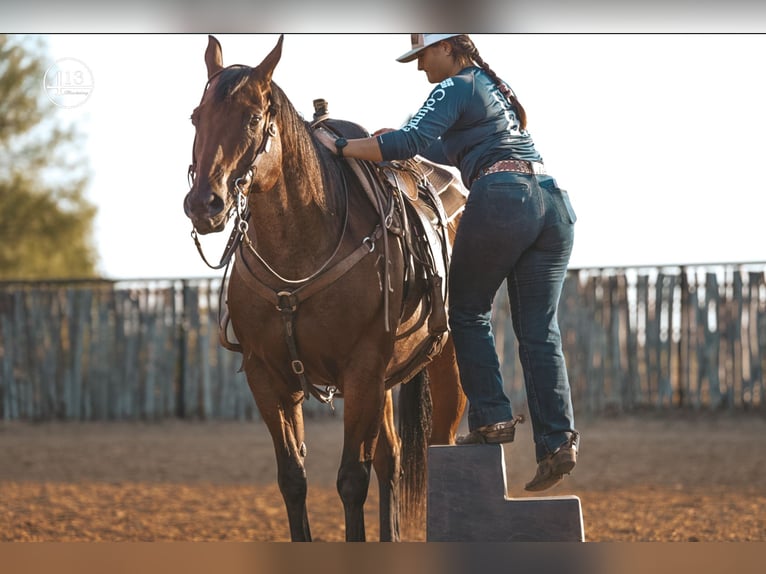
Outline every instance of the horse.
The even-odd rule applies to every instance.
[[[343,398],[343,442],[336,487],[344,508],[346,541],[365,541],[364,508],[373,467],[380,487],[380,541],[400,541],[400,531],[424,515],[427,444],[452,444],[467,401],[460,386],[454,351],[448,332],[435,335],[427,322],[428,289],[419,273],[414,273],[408,247],[414,241],[404,226],[404,219],[388,211],[383,218],[364,188],[364,172],[380,181],[380,165],[361,162],[350,169],[351,160],[337,157],[320,144],[313,130],[330,128],[331,121],[306,122],[271,76],[281,57],[284,35],[258,66],[224,66],[221,44],[210,35],[204,57],[208,78],[199,104],[190,116],[195,129],[190,175],[191,187],[184,200],[184,211],[193,223],[192,235],[221,232],[233,218],[237,218],[227,250],[234,262],[226,287],[226,318],[237,341],[230,346],[242,353],[242,368],[260,414],[271,435],[276,455],[277,481],[285,504],[291,541],[311,541],[307,507],[306,445],[302,404],[312,397],[331,404],[334,398]],[[336,122],[351,137],[367,133],[354,123]],[[398,431],[395,422],[393,389],[398,389]],[[449,238],[454,237],[455,224],[449,224]]]

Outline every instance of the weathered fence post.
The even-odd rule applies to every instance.
[[[177,323],[178,337],[178,372],[176,396],[176,416],[182,419],[186,417],[186,401],[187,355],[187,329],[188,321],[186,308],[188,295],[187,294],[189,287],[187,280],[181,280],[181,296],[173,299],[180,301],[180,309],[175,309],[175,315]]]

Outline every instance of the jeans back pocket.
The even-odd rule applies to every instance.
[[[577,220],[577,217],[573,208],[567,191],[559,188],[557,191],[559,192],[561,197],[569,219],[570,223],[574,224]]]

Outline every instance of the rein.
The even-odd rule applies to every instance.
[[[275,278],[285,283],[295,285],[302,285],[311,281],[324,272],[338,253],[341,247],[347,231],[349,215],[349,196],[348,185],[345,176],[341,170],[344,194],[344,216],[341,234],[334,250],[325,262],[315,271],[306,277],[299,279],[289,279],[284,277],[280,274],[270,265],[265,260],[258,252],[247,233],[248,228],[246,220],[242,226],[242,232],[240,240],[267,270]]]

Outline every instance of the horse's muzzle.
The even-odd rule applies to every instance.
[[[225,227],[226,221],[226,206],[224,200],[214,192],[202,193],[198,190],[193,189],[186,195],[183,205],[185,214],[192,222],[195,228],[201,234],[205,234],[220,231]]]

